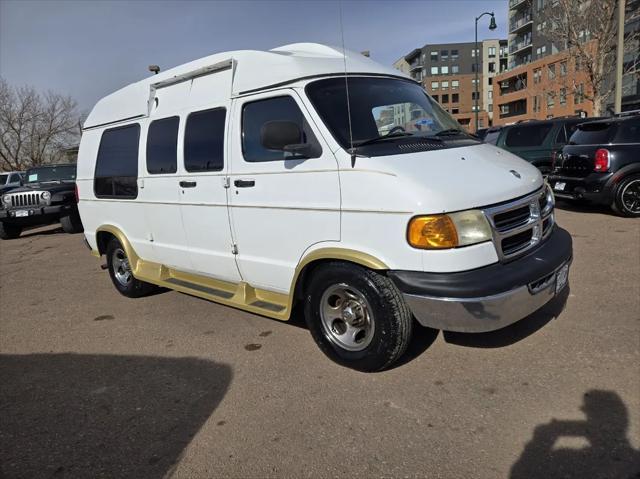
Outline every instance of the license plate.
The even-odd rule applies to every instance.
[[[555,292],[558,293],[566,286],[568,278],[569,267],[568,263],[560,268],[556,275],[556,287]]]
[[[25,217],[29,216],[29,211],[25,210],[17,210],[15,214],[16,217]]]
[[[564,191],[566,186],[566,183],[564,182],[557,182],[554,187],[555,190],[560,191]]]

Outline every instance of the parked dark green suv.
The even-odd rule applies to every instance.
[[[485,143],[490,143],[513,153],[535,165],[545,175],[551,172],[554,154],[561,152],[577,125],[586,121],[591,121],[595,118],[588,119],[572,117],[570,118],[559,118],[547,120],[532,120],[510,125],[494,127],[488,130],[484,139]]]

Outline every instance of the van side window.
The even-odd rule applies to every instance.
[[[289,159],[316,158],[321,156],[322,149],[305,118],[302,112],[293,98],[289,96],[281,96],[247,103],[243,106],[242,117],[242,146],[244,158],[247,162],[263,162]],[[271,150],[262,145],[261,134],[264,124],[274,121],[284,121],[296,123],[301,133],[300,143],[307,143],[311,145],[310,154],[302,156],[280,150]]]
[[[147,171],[151,174],[158,174],[175,173],[177,170],[177,142],[179,122],[179,117],[175,116],[154,121],[150,124],[147,137],[146,154]]]
[[[209,171],[219,171],[223,169],[224,161],[224,134],[226,110],[222,108],[208,110],[191,113],[187,118],[184,143],[184,157],[185,169],[190,172]]]
[[[102,135],[99,147],[94,178],[94,192],[96,197],[117,198],[127,198],[132,199],[137,197],[138,156],[140,129],[139,123],[122,127],[105,130]]]

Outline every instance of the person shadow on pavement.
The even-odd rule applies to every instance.
[[[511,469],[510,479],[528,479],[532,478],[561,479],[640,479],[640,451],[633,449],[627,437],[627,430],[629,425],[627,408],[619,396],[614,391],[592,390],[585,393],[582,409],[586,416],[586,420],[569,421],[552,419],[549,423],[540,425],[535,428],[532,439],[526,446],[521,456]],[[588,447],[582,444],[576,448],[566,446],[574,442],[588,443]]]

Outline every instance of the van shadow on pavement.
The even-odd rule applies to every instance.
[[[112,477],[153,478],[164,477],[180,459],[182,452],[222,400],[231,382],[232,372],[230,366],[194,358],[161,358],[155,357],[65,354],[34,354],[30,355],[0,355],[0,477]]]
[[[640,452],[632,448],[627,437],[627,430],[629,425],[627,408],[620,397],[614,391],[600,390],[591,390],[584,394],[582,410],[586,416],[586,420],[556,420],[537,426],[533,433],[533,437],[527,444],[521,456],[511,469],[510,479],[544,478],[549,479],[559,478],[566,479],[640,479]],[[562,443],[576,440],[581,439],[586,445],[570,447]]]

